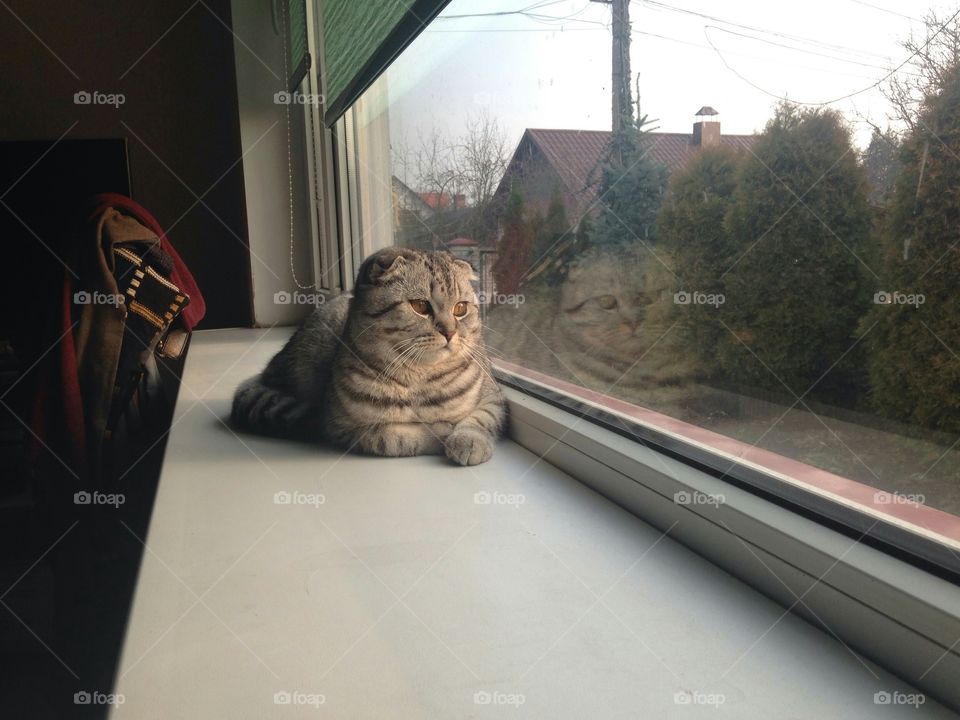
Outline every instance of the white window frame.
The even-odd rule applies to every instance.
[[[510,412],[510,437],[519,444],[661,530],[848,646],[953,708],[960,709],[960,589],[957,585],[867,544],[609,430],[509,386],[504,389]],[[678,492],[724,498],[722,503],[682,504],[675,501]]]

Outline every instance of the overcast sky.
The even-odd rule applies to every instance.
[[[930,8],[951,15],[960,5],[926,0],[807,0],[803,3],[778,0],[657,0],[653,2],[634,0],[630,5],[632,28],[631,63],[643,110],[663,132],[689,132],[696,109],[708,104],[720,111],[723,133],[750,133],[762,129],[776,100],[772,95],[818,104],[856,92],[855,97],[832,104],[855,123],[860,113],[884,126],[888,109],[878,89],[868,89],[908,57],[898,43],[913,31],[922,36],[926,30],[919,20]],[[526,127],[586,129],[610,129],[610,6],[585,0],[455,0],[404,53],[387,74],[392,139],[413,139],[434,125],[449,133],[459,133],[467,117],[485,108],[502,123],[512,148]],[[870,137],[867,124],[857,123],[857,140],[862,144]]]

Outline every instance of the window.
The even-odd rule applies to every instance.
[[[925,1],[903,11],[850,1],[790,7],[771,3],[632,2],[628,24],[616,15],[624,3],[453,0],[349,111],[336,130],[352,231],[342,249],[357,258],[388,244],[447,250],[475,264],[489,345],[504,379],[711,468],[717,475],[761,489],[954,570],[960,566],[960,310],[958,301],[960,202],[960,65],[960,14],[944,13]]]

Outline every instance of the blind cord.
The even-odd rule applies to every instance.
[[[293,98],[294,89],[285,105],[286,146],[288,186],[289,228],[289,265],[291,276],[295,285],[300,289],[318,289],[316,282],[309,284],[300,283],[296,274],[294,259],[295,233],[294,193],[293,178],[292,155],[291,106]],[[284,1],[279,4],[284,8],[283,27],[281,34],[283,51],[284,77],[284,90],[285,94],[290,84],[290,69],[288,45],[288,36],[290,27],[289,18],[289,2]]]

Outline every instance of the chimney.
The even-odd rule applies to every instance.
[[[705,106],[696,112],[696,121],[693,126],[693,145],[701,147],[714,147],[719,146],[721,134],[720,130],[719,113],[713,108],[709,106]]]

